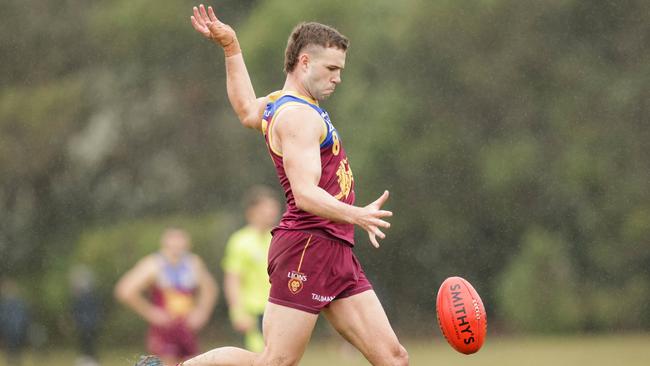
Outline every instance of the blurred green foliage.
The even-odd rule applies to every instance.
[[[395,212],[389,236],[378,251],[370,248],[361,232],[357,251],[397,327],[413,334],[431,334],[435,290],[446,276],[461,275],[474,284],[487,306],[492,330],[560,332],[564,331],[650,330],[650,188],[649,118],[650,114],[650,5],[647,1],[509,0],[473,1],[321,1],[313,2],[225,0],[215,3],[219,16],[237,29],[257,93],[266,94],[283,86],[282,62],[287,35],[298,21],[315,20],[334,25],[352,40],[341,87],[325,105],[342,136],[354,170],[359,205],[372,201],[386,188],[392,193],[387,207]],[[133,316],[116,307],[109,295],[115,279],[141,255],[156,248],[159,231],[176,217],[193,232],[198,250],[215,264],[222,241],[240,219],[239,197],[246,188],[261,182],[278,187],[261,136],[238,126],[227,100],[221,51],[195,33],[188,22],[193,1],[135,1],[25,0],[0,3],[0,275],[21,279],[42,318],[58,333],[57,317],[66,309],[66,270],[77,261],[91,263],[98,273],[115,334],[127,333]]]

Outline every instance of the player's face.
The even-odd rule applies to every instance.
[[[323,100],[330,96],[334,91],[336,87],[341,81],[341,73],[345,65],[346,52],[337,48],[314,47],[308,52],[309,56],[309,62],[307,67],[307,71],[305,75],[304,85],[308,92],[317,100]]]
[[[270,228],[274,226],[277,222],[278,217],[280,209],[279,204],[275,199],[269,198],[264,198],[255,205],[248,210],[247,215],[249,222],[254,225],[260,227]]]
[[[183,255],[189,251],[191,246],[190,240],[188,236],[183,232],[179,231],[168,231],[164,236],[162,241],[163,247],[167,252],[171,256],[177,258]]]

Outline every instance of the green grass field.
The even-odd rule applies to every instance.
[[[642,365],[650,361],[650,334],[644,335],[625,335],[553,337],[492,338],[487,341],[482,349],[476,354],[468,356],[462,355],[454,351],[445,343],[440,342],[406,341],[405,343],[411,358],[411,365],[465,365],[502,366],[515,365],[538,366],[587,365],[591,366],[634,365]],[[342,348],[339,342],[311,343],[300,365],[307,366],[347,366],[368,365],[367,361],[353,350]],[[26,354],[23,366],[74,366],[75,354],[68,350],[56,350],[43,355]],[[103,350],[101,360],[103,366],[131,366],[139,351]],[[3,354],[0,365],[6,365]]]

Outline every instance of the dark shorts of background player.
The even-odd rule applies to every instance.
[[[166,328],[153,326],[150,327],[147,337],[147,348],[150,353],[158,356],[167,357],[171,357],[179,359],[184,359],[192,357],[198,354],[198,342],[196,334],[187,327],[182,321],[179,321]]]
[[[274,230],[269,252],[268,263],[268,270],[271,286],[269,302],[316,314],[328,306],[333,301],[351,296],[372,289],[371,285],[366,276],[350,245],[342,241],[332,239],[317,231],[312,232],[285,230]]]

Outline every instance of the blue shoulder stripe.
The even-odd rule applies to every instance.
[[[277,109],[287,102],[298,102],[309,106],[317,112],[321,117],[327,128],[327,133],[324,139],[320,145],[320,149],[321,148],[331,145],[333,142],[333,138],[332,134],[335,130],[330,120],[328,113],[322,109],[320,107],[305,100],[292,95],[284,95],[274,102],[269,104],[271,104],[270,109],[267,109],[269,115],[273,115]]]

